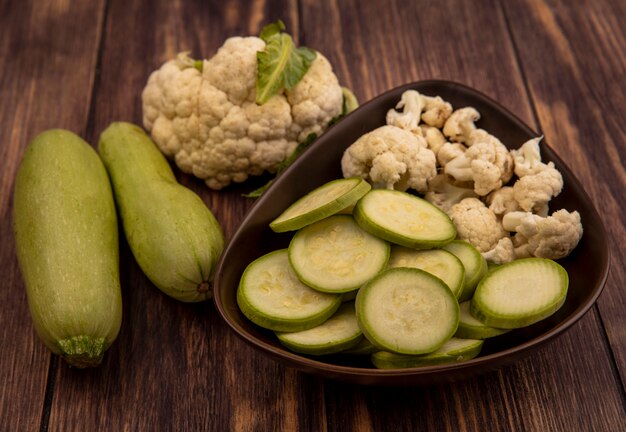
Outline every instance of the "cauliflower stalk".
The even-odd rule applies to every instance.
[[[428,189],[424,196],[425,199],[448,213],[452,207],[454,205],[466,198],[477,198],[477,196],[473,190],[456,186],[450,183],[445,175],[439,174],[429,182]]]
[[[280,22],[264,27],[260,37],[234,37],[227,39],[214,56],[207,60],[194,61],[184,55],[167,62],[150,76],[142,95],[144,125],[162,152],[173,159],[180,169],[204,180],[210,188],[220,189],[234,182],[243,182],[251,175],[259,175],[265,171],[275,172],[279,166],[307,137],[320,135],[332,120],[341,115],[344,101],[341,88],[329,62],[323,55],[307,48],[295,48],[290,36],[282,32],[284,25]]]

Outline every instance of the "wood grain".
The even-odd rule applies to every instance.
[[[211,302],[194,305],[180,303],[165,296],[144,277],[124,242],[121,251],[124,317],[120,336],[108,353],[102,366],[94,371],[77,371],[60,364],[50,416],[50,430],[213,430],[217,431],[280,430],[324,430],[324,403],[321,381],[285,368],[255,352],[236,337],[219,317]],[[169,1],[151,2],[149,8],[143,1],[113,0],[108,5],[98,77],[88,135],[95,143],[100,132],[112,121],[121,119],[141,124],[141,108],[140,93],[151,71],[183,50],[191,50],[194,56],[211,56],[229,35],[258,34],[261,25],[280,16],[292,32],[298,33],[297,8],[294,2],[257,3],[252,7],[245,2],[229,1],[224,3]],[[234,187],[219,193],[210,192],[201,181],[182,175],[180,181],[201,194],[230,237],[252,202],[240,196],[252,186]]]
[[[612,253],[611,266],[608,282],[598,304],[603,324],[621,377],[623,388],[626,389],[626,329],[624,325],[626,297],[626,272],[624,268],[626,236],[623,214],[623,204],[626,200],[626,132],[620,120],[626,117],[626,99],[622,77],[626,68],[626,57],[622,54],[626,43],[626,34],[623,23],[626,18],[626,5],[622,2],[600,1],[587,1],[575,6],[565,1],[546,2],[538,0],[528,0],[517,3],[503,2],[513,32],[543,132],[552,146],[575,172],[580,173],[580,179],[603,220],[608,234]],[[550,68],[545,67],[546,58],[550,58]]]
[[[95,69],[96,55],[104,9],[102,1],[82,2],[71,7],[65,0],[42,2],[1,2],[0,7],[0,93],[3,107],[0,111],[0,259],[2,266],[3,288],[0,292],[0,340],[3,346],[0,365],[0,430],[35,430],[41,427],[44,399],[51,356],[35,334],[27,306],[25,291],[15,255],[15,245],[12,229],[12,193],[15,174],[26,145],[38,133],[53,127],[67,128],[82,135],[86,127]],[[63,83],[72,82],[70,91]]]
[[[355,0],[332,0],[321,3],[314,0],[304,0],[302,9],[303,41],[306,45],[318,49],[329,58],[341,82],[353,89],[362,102],[394,87],[412,81],[431,79],[443,79],[461,82],[487,94],[531,125],[532,115],[515,57],[497,1],[464,2],[455,0],[435,1],[423,1],[409,7],[403,1],[363,2]]]

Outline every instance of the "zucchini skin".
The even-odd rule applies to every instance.
[[[111,178],[116,202],[127,240],[137,262],[146,276],[164,293],[182,302],[198,302],[212,298],[211,281],[215,267],[224,246],[224,238],[220,225],[200,197],[192,191],[178,183],[167,160],[152,141],[140,127],[129,123],[115,122],[101,133],[98,150]]]
[[[119,278],[119,257],[117,220],[112,192],[106,170],[94,149],[77,135],[65,130],[53,129],[41,133],[28,145],[18,171],[15,182],[13,223],[18,260],[25,284],[30,312],[38,335],[51,351],[64,357],[70,365],[80,368],[99,364],[105,351],[116,338],[120,330],[122,315],[122,302]]]

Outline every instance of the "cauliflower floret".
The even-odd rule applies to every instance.
[[[429,149],[437,156],[439,151],[446,142],[445,138],[441,131],[437,128],[432,126],[424,125],[420,125],[421,134],[425,139],[427,143]]]
[[[331,64],[323,55],[318,52],[316,58],[312,63],[309,69],[300,82],[291,90],[286,91],[287,100],[292,107],[293,125],[293,132],[298,142],[302,142],[312,133],[320,136],[331,120],[341,114],[343,99],[342,91],[337,78],[333,72]]]
[[[421,117],[423,122],[430,126],[438,128],[442,128],[447,120],[450,116],[453,110],[451,104],[445,101],[439,96],[431,97],[422,95],[422,99],[424,103],[424,111]]]
[[[396,110],[392,109],[388,111],[386,118],[386,124],[396,126],[408,130],[419,135],[418,126],[421,120],[428,125],[434,127],[441,128],[452,112],[452,106],[447,102],[438,96],[433,97],[422,95],[418,92],[414,90],[408,90],[402,93],[401,99],[396,106]],[[402,112],[395,111],[402,110]]]
[[[581,239],[583,232],[580,215],[577,211],[572,212],[562,209],[555,212],[550,216],[544,217],[527,212],[511,212],[503,217],[503,227],[508,231],[517,232],[514,238],[516,257],[533,256],[552,259],[559,259],[569,255]]]
[[[258,37],[237,37],[228,38],[213,57],[205,61],[203,67],[203,79],[226,94],[232,104],[240,106],[245,101],[253,101],[256,93],[256,77],[257,71],[256,67],[257,61],[256,53],[264,49],[266,43]]]
[[[512,261],[516,258],[515,253],[515,249],[512,241],[510,237],[502,237],[498,242],[494,248],[481,254],[488,261],[497,264],[502,264],[507,263]]]
[[[513,186],[514,196],[522,210],[537,213],[547,210],[547,206],[552,197],[556,196],[561,192],[563,185],[563,177],[551,161],[544,169],[535,174],[526,175],[515,182]]]
[[[510,180],[512,173],[512,159],[507,148],[495,137],[480,129],[471,132],[466,139],[472,144],[463,154],[447,162],[444,169],[445,173],[462,182],[473,181],[475,191],[478,195],[483,196],[497,189]]]
[[[397,104],[395,108],[388,111],[386,117],[386,124],[398,127],[407,130],[416,134],[421,135],[420,129],[418,125],[420,121],[420,117],[424,107],[424,103],[420,94],[414,90],[408,90],[402,93],[401,99]]]
[[[445,212],[448,213],[452,206],[464,199],[477,196],[472,189],[458,187],[450,183],[445,175],[439,174],[430,181],[428,189],[424,197],[426,200],[437,206]]]
[[[539,144],[543,137],[543,136],[531,139],[524,143],[519,149],[510,151],[514,162],[514,172],[519,178],[537,173],[545,168],[545,164],[542,163]]]
[[[515,199],[513,187],[509,186],[505,186],[492,192],[486,196],[486,203],[490,209],[497,215],[501,216],[507,213],[520,210],[519,205]]]
[[[436,160],[433,152],[428,149],[423,138],[415,135],[408,131],[394,126],[387,125],[376,129],[362,136],[345,150],[341,163],[344,178],[357,176],[368,180],[376,187],[383,187],[389,189],[404,190],[412,188],[419,192],[426,192],[428,181],[436,176]]]
[[[206,184],[213,189],[220,189],[233,182],[243,182],[251,175],[258,175],[266,171],[274,172],[278,166],[310,133],[321,134],[331,120],[341,114],[343,102],[342,91],[328,61],[318,52],[303,78],[290,90],[272,97],[263,105],[256,105],[257,52],[264,49],[266,43],[258,37],[233,37],[228,39],[212,58],[202,62],[202,68],[197,68],[194,61],[184,56],[168,62],[152,73],[142,94],[144,124],[163,153],[173,158],[180,169],[205,180]]]
[[[452,206],[448,214],[456,226],[458,238],[469,242],[477,248],[481,253],[489,251],[495,247],[501,238],[508,236],[495,214],[485,206],[483,202],[476,198],[466,198]]]
[[[464,107],[453,112],[446,121],[443,127],[443,131],[444,135],[454,142],[464,143],[469,140],[469,135],[475,128],[474,122],[478,121],[480,118],[480,114],[474,107]]]
[[[441,167],[446,167],[447,163],[454,159],[458,157],[463,156],[467,148],[461,144],[457,143],[453,143],[445,142],[439,149],[437,153],[437,161]]]

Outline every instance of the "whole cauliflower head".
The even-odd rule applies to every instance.
[[[497,246],[500,239],[508,236],[497,217],[483,202],[476,198],[465,198],[458,203],[452,206],[448,213],[457,228],[457,234],[460,239],[467,241],[476,247],[480,253],[484,253],[493,249]]]
[[[436,159],[434,153],[428,149],[424,138],[415,135],[407,130],[394,126],[387,125],[378,128],[362,136],[345,150],[341,163],[344,177],[360,177],[369,181],[376,187],[399,190],[403,191],[412,188],[419,192],[426,192],[428,188],[428,181],[436,176]]]
[[[164,154],[173,158],[180,169],[202,179],[213,189],[220,189],[233,182],[243,182],[251,175],[258,175],[266,171],[274,172],[282,161],[311,133],[321,134],[332,119],[341,114],[343,101],[342,90],[328,60],[318,52],[305,76],[291,90],[274,96],[261,106],[256,103],[257,52],[264,49],[266,43],[258,37],[233,37],[226,40],[213,57],[202,62],[202,68],[196,67],[194,61],[183,55],[166,63],[159,69],[152,73],[142,94],[144,127],[150,132],[155,142]]]

